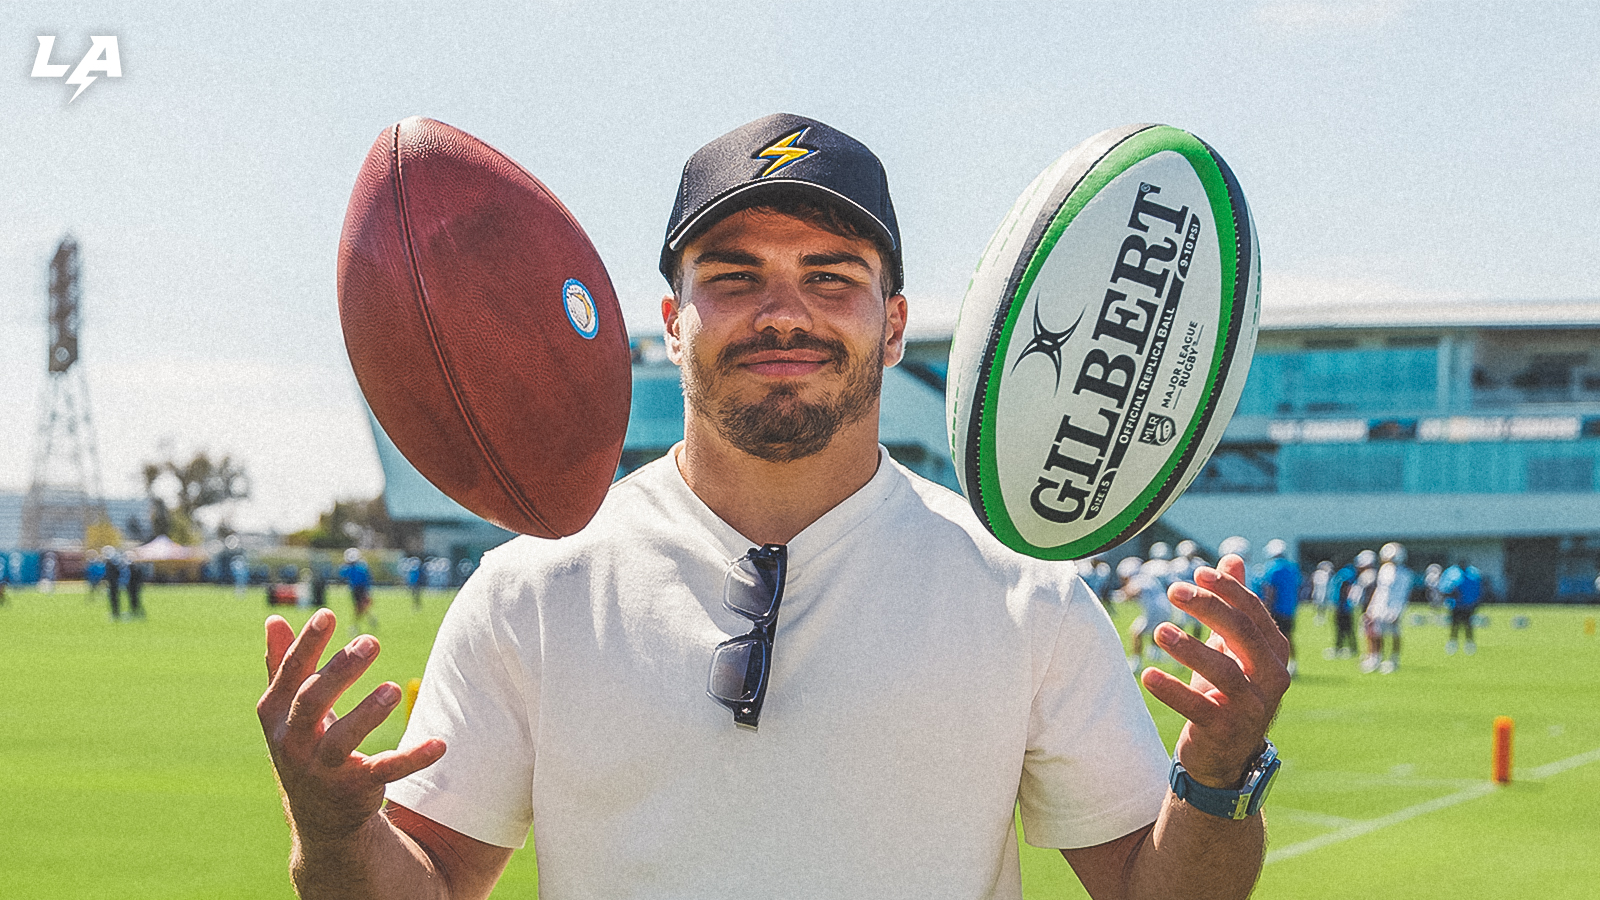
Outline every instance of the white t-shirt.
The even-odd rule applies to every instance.
[[[788,579],[776,629],[772,672],[758,733],[742,729],[705,693],[712,648],[751,625],[722,606],[725,572],[752,544],[713,514],[685,484],[670,454],[615,484],[595,520],[580,534],[557,541],[521,537],[490,553],[454,602],[439,633],[403,746],[438,736],[450,747],[442,761],[389,787],[388,798],[477,839],[507,847],[522,846],[531,825],[544,900],[578,897],[1018,898],[1020,882],[1013,816],[1017,802],[1030,844],[1080,848],[1114,839],[1154,821],[1166,792],[1167,756],[1123,657],[1111,620],[1068,563],[1043,563],[1014,554],[986,533],[961,498],[901,468],[883,452],[875,478],[788,543]]]
[[[1140,605],[1142,618],[1147,629],[1152,629],[1162,622],[1172,621],[1173,615],[1173,608],[1168,600],[1164,584],[1160,577],[1141,571],[1129,579],[1124,589],[1125,594],[1132,593]]]
[[[1403,614],[1416,579],[1415,573],[1407,567],[1391,562],[1386,562],[1379,568],[1373,590],[1371,602],[1367,611],[1370,618],[1378,622],[1398,622]]]

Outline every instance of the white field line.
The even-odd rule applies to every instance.
[[[1440,810],[1492,793],[1498,786],[1491,782],[1482,782],[1452,794],[1405,808],[1377,819],[1355,822],[1314,838],[1271,851],[1267,854],[1265,862],[1269,864],[1301,855],[1338,843],[1380,830],[1422,815]],[[1600,748],[1535,768],[1518,775],[1522,780],[1540,780],[1583,765],[1600,760]]]
[[[1519,776],[1530,780],[1541,780],[1570,769],[1600,760],[1600,748],[1532,769]]]
[[[1282,807],[1274,805],[1271,817],[1274,822],[1283,821],[1289,821],[1317,826],[1332,829],[1340,828],[1358,824],[1360,820],[1303,810]]]
[[[1493,791],[1496,786],[1489,781],[1447,796],[1411,806],[1377,819],[1358,822],[1308,840],[1269,852],[1265,861],[1269,864],[1294,857],[1379,830],[1424,814],[1446,808],[1484,795]]]

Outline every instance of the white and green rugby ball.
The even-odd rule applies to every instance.
[[[1104,551],[1136,535],[1159,517],[1204,466],[1234,412],[1247,376],[1256,338],[1259,297],[1259,264],[1255,230],[1242,192],[1231,170],[1209,146],[1186,131],[1164,125],[1133,125],[1101,132],[1060,157],[1027,188],[991,240],[963,301],[952,346],[947,392],[947,413],[953,458],[962,489],[985,526],[1011,549],[1045,559],[1077,559]]]

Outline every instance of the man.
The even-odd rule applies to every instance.
[[[117,552],[107,556],[107,573],[108,595],[110,610],[110,620],[115,621],[121,620],[122,616],[121,605],[121,594],[128,575],[127,567],[129,564],[123,554]]]
[[[142,602],[142,595],[143,585],[146,578],[146,568],[148,564],[141,561],[125,559],[122,569],[122,582],[127,594],[129,609],[129,617],[136,619],[144,619],[146,614]]]
[[[1146,661],[1144,646],[1146,640],[1150,640],[1152,651],[1150,662],[1159,660],[1160,652],[1155,639],[1156,630],[1162,624],[1175,621],[1175,611],[1168,599],[1166,588],[1162,581],[1163,561],[1154,559],[1146,561],[1130,556],[1120,560],[1117,569],[1123,599],[1138,603],[1140,611],[1128,628],[1129,648],[1127,661],[1130,668],[1136,670]]]
[[[899,239],[881,165],[862,144],[814,120],[772,115],[711,142],[687,163],[661,261],[673,291],[661,304],[670,357],[684,369],[685,439],[669,455],[619,481],[585,531],[557,542],[520,538],[491,553],[448,611],[401,750],[365,757],[354,748],[400,701],[398,686],[385,683],[340,719],[329,708],[371,663],[377,642],[360,636],[313,673],[335,623],[319,611],[298,638],[280,618],[267,620],[269,687],[258,705],[293,830],[292,874],[303,897],[484,897],[532,826],[543,896],[1020,897],[1013,814],[1019,800],[1029,842],[1059,847],[1095,897],[1245,896],[1262,864],[1262,820],[1247,803],[1215,804],[1276,766],[1263,735],[1287,686],[1283,643],[1233,558],[1172,590],[1171,600],[1214,627],[1209,647],[1170,627],[1154,634],[1163,649],[1198,673],[1188,685],[1156,669],[1142,673],[1148,690],[1191,719],[1176,746],[1178,796],[1166,789],[1167,761],[1105,613],[1068,564],[1019,558],[983,531],[963,501],[892,462],[876,440],[881,369],[900,360],[906,317]]]
[[[1268,607],[1273,621],[1288,642],[1289,655],[1287,667],[1292,678],[1297,672],[1297,660],[1293,635],[1302,582],[1299,566],[1287,558],[1287,545],[1282,539],[1271,539],[1263,548],[1268,561],[1254,590]]]
[[[1330,560],[1323,560],[1316,566],[1310,577],[1309,598],[1313,608],[1315,624],[1320,627],[1325,623],[1328,611],[1334,606],[1334,595],[1328,590],[1336,569]]]
[[[343,555],[344,562],[338,573],[346,582],[350,590],[354,612],[352,623],[352,630],[357,633],[375,633],[378,625],[375,615],[371,613],[371,570],[362,558],[359,550],[355,548],[348,548]]]
[[[1367,606],[1365,619],[1368,642],[1368,653],[1361,666],[1363,672],[1380,671],[1387,674],[1397,671],[1400,659],[1401,641],[1401,621],[1413,591],[1421,589],[1417,575],[1405,565],[1406,549],[1398,542],[1388,542],[1380,548],[1378,556],[1380,563]],[[1389,646],[1389,656],[1383,656],[1386,639]]]
[[[1480,571],[1464,559],[1442,573],[1438,588],[1450,613],[1450,630],[1445,649],[1447,656],[1456,653],[1458,632],[1464,629],[1465,635],[1464,651],[1468,655],[1474,654],[1476,649],[1472,618],[1475,614],[1482,592],[1482,577]]]

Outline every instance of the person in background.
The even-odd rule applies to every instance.
[[[1108,602],[1110,574],[1109,566],[1099,557],[1095,556],[1079,560],[1076,565],[1080,577],[1100,601],[1103,605]]]
[[[229,564],[236,596],[244,596],[250,578],[249,566],[243,555],[239,554],[232,557]]]
[[[296,605],[301,608],[307,608],[313,605],[313,583],[312,572],[309,567],[301,567],[299,579],[296,585]]]
[[[1175,579],[1192,583],[1194,572],[1198,567],[1210,565],[1200,554],[1198,545],[1195,541],[1186,539],[1177,543],[1172,563],[1171,572]]]
[[[326,564],[319,564],[311,569],[311,607],[316,608],[323,608],[326,604],[327,578],[325,568]]]
[[[1302,578],[1298,565],[1287,558],[1287,543],[1279,539],[1271,539],[1264,547],[1267,562],[1258,582],[1254,586],[1254,591],[1267,606],[1274,622],[1289,642],[1289,656],[1287,667],[1292,678],[1297,672],[1296,650],[1293,636],[1296,613],[1300,597]]]
[[[1439,590],[1450,613],[1450,630],[1445,649],[1446,655],[1453,655],[1457,648],[1458,632],[1464,629],[1465,635],[1464,652],[1468,655],[1474,654],[1476,650],[1472,620],[1481,597],[1483,585],[1481,572],[1467,560],[1463,559],[1443,572],[1439,582]]]
[[[38,591],[43,594],[53,593],[54,585],[57,576],[58,562],[57,555],[52,551],[43,554],[40,564],[40,569],[37,587]]]
[[[414,611],[420,611],[422,607],[422,561],[418,557],[409,556],[401,561],[401,569],[406,584],[411,594]]]
[[[146,577],[145,564],[137,560],[131,559],[124,559],[122,569],[122,582],[127,594],[130,618],[141,619],[145,618],[145,611],[142,602],[142,590]]]
[[[88,599],[92,601],[106,575],[106,567],[105,558],[98,552],[91,550],[88,555],[85,570],[85,575],[88,586]]]
[[[339,571],[340,577],[345,580],[350,590],[355,613],[352,623],[352,632],[356,634],[376,632],[378,625],[377,618],[371,613],[371,572],[357,548],[348,548],[344,555],[344,564]]]
[[[1144,644],[1147,639],[1151,640],[1151,661],[1159,661],[1162,652],[1154,642],[1153,636],[1158,626],[1173,619],[1173,609],[1159,575],[1165,561],[1143,561],[1131,555],[1120,561],[1117,570],[1124,598],[1139,603],[1141,612],[1131,624],[1128,631],[1130,643],[1128,661],[1130,668],[1136,670],[1145,661]]]
[[[1430,609],[1440,610],[1445,608],[1444,597],[1440,590],[1440,581],[1444,567],[1436,563],[1427,566],[1423,572],[1422,579],[1426,600]]]
[[[109,616],[112,621],[120,620],[122,615],[121,604],[121,595],[124,575],[123,570],[124,563],[120,554],[107,548],[106,561],[106,579],[110,612]]]
[[[1319,563],[1309,579],[1310,587],[1310,600],[1315,613],[1315,624],[1321,626],[1326,622],[1327,616],[1334,606],[1334,598],[1329,589],[1335,570],[1334,564],[1326,559]]]
[[[1179,582],[1193,583],[1195,569],[1209,564],[1199,553],[1199,547],[1195,541],[1185,539],[1176,545],[1175,554],[1169,562],[1165,583],[1169,586]],[[1175,623],[1195,637],[1200,638],[1203,632],[1203,627],[1199,620],[1181,609],[1173,608],[1176,616]]]
[[[1401,620],[1413,593],[1421,593],[1423,588],[1416,573],[1405,566],[1406,550],[1398,542],[1388,542],[1381,547],[1378,555],[1380,563],[1367,606],[1365,620],[1368,643],[1368,653],[1361,665],[1362,672],[1380,671],[1386,674],[1397,671],[1400,659],[1401,643]],[[1389,656],[1383,656],[1386,638],[1389,646]]]

